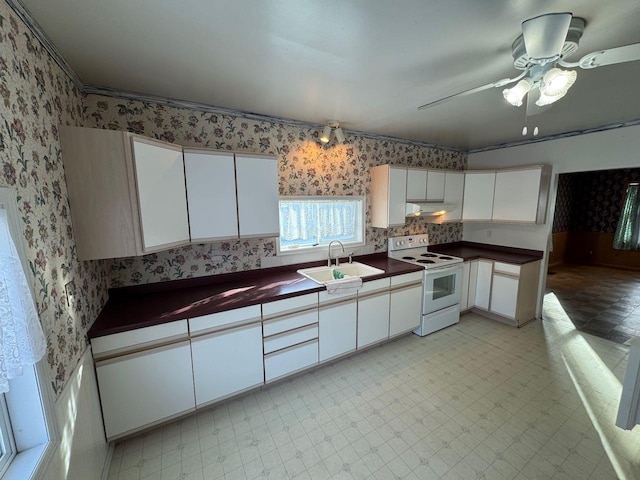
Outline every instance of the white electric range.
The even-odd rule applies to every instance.
[[[463,258],[448,256],[428,251],[429,240],[428,233],[408,236],[389,238],[388,243],[388,257],[421,266],[425,269],[423,284],[422,317],[420,326],[413,332],[418,335],[423,336],[459,322]]]

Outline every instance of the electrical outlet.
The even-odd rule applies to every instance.
[[[74,297],[76,297],[77,293],[75,284],[74,280],[72,280],[65,284],[65,291],[67,302],[67,306],[70,307],[73,305],[74,301]]]

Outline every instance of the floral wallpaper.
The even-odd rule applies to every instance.
[[[559,175],[559,180],[554,218],[553,233],[569,231],[578,232],[589,232],[614,233],[620,217],[627,183],[640,181],[640,169],[617,169],[589,172],[582,172]]]
[[[288,124],[254,120],[134,100],[128,100],[89,94],[84,100],[85,126],[91,127],[126,130],[186,146],[239,151],[277,155],[279,162],[281,195],[370,195],[370,167],[382,164],[395,164],[436,168],[462,169],[466,167],[467,153],[416,145],[405,142],[376,139],[349,134],[344,145],[331,142],[325,147],[318,140],[318,129]],[[138,258],[117,259],[104,262],[111,286],[131,285],[260,268],[261,257],[275,255],[275,239],[241,239],[202,245],[192,245]],[[367,212],[366,242],[374,245],[376,251],[386,251],[387,236],[405,235],[427,231],[433,244],[460,240],[462,236],[462,225],[457,223],[440,225],[428,224],[425,219],[411,219],[405,227],[386,230],[370,227],[370,206]]]
[[[100,262],[81,262],[77,260],[58,135],[58,125],[63,124],[80,124],[83,120],[82,95],[5,2],[0,2],[0,159],[0,187],[8,187],[16,190],[24,241],[33,278],[37,307],[48,344],[46,358],[54,393],[59,395],[87,345],[86,333],[107,299],[107,279]]]

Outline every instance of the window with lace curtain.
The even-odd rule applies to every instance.
[[[43,468],[44,460],[54,450],[57,437],[50,395],[45,399],[44,388],[49,388],[39,362],[45,352],[46,342],[36,308],[28,274],[26,253],[21,242],[19,220],[15,190],[0,187],[0,478],[31,478],[38,468]]]
[[[620,250],[640,250],[640,184],[636,183],[630,183],[627,187],[625,197],[619,222],[614,237],[613,248]]]
[[[341,197],[281,197],[279,203],[279,217],[280,223],[279,252],[283,253],[325,247],[333,240],[339,240],[346,246],[364,245],[364,197],[350,196]]]

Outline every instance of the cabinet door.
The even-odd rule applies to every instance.
[[[478,268],[478,260],[470,261],[469,276],[468,297],[467,308],[470,309],[476,305],[476,292],[477,288]]]
[[[475,306],[481,308],[488,310],[491,293],[493,262],[489,261],[481,260],[478,261]]]
[[[502,221],[525,222],[535,223],[537,218],[538,206],[538,200],[540,191],[541,177],[542,169],[538,167],[533,169],[508,171],[498,171],[496,175],[495,192],[493,212],[493,220]]]
[[[238,238],[238,226],[235,179],[234,157],[232,153],[185,150],[184,155],[191,241],[193,243],[225,238]]]
[[[497,274],[493,274],[493,279],[491,301],[491,311],[515,320],[516,312],[518,289],[518,279],[511,277]]]
[[[462,218],[462,213],[465,175],[463,172],[458,173],[454,172],[446,172],[445,177],[444,203],[452,205],[453,208],[440,217],[440,222],[447,222],[460,221]]]
[[[191,352],[189,341],[179,343],[119,357],[97,363],[96,368],[106,435],[108,440],[126,433],[182,413],[195,409],[194,388],[191,361]]]
[[[399,334],[410,331],[418,327],[420,323],[422,314],[422,295],[423,289],[421,284],[412,286],[404,287],[391,291],[390,300],[390,319],[389,336],[392,337]]]
[[[389,203],[388,207],[389,211],[389,226],[396,225],[404,225],[406,220],[406,192],[407,172],[406,168],[397,168],[391,167],[389,173]]]
[[[357,305],[355,297],[332,305],[321,306],[319,310],[319,361],[322,362],[355,350],[356,344]]]
[[[389,335],[389,314],[390,296],[388,291],[367,297],[358,300],[357,342],[357,348],[361,348],[387,339]]]
[[[469,295],[469,289],[470,267],[470,262],[463,262],[463,269],[461,285],[461,289],[460,310],[463,311],[467,310],[469,307],[468,299]]]
[[[493,204],[495,180],[496,175],[495,172],[466,172],[465,175],[463,212],[462,217],[463,221],[468,220],[479,220],[490,221],[492,217]]]
[[[160,143],[156,144],[138,137],[133,137],[132,142],[134,165],[142,235],[142,248],[145,253],[160,250],[167,247],[185,244],[189,242],[189,231],[186,194],[183,156],[181,147],[177,146],[173,147]]]
[[[428,171],[427,183],[426,200],[429,202],[441,202],[444,200],[445,184],[445,172],[440,172],[432,170]]]
[[[278,179],[278,165],[277,158],[264,156],[236,155],[236,172],[238,207],[239,235],[243,237],[274,237],[279,236],[279,213],[278,198],[279,194]]]
[[[406,199],[408,202],[415,201],[425,201],[427,197],[427,169],[415,169],[409,168],[407,171],[407,184]]]
[[[261,322],[208,335],[191,340],[196,404],[199,406],[264,383],[262,332]]]

